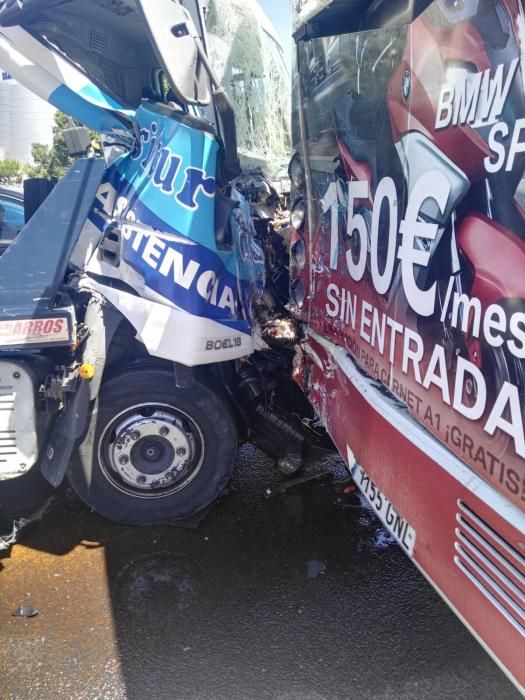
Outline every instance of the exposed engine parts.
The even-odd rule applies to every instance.
[[[270,347],[278,349],[280,348],[293,349],[296,344],[300,341],[301,335],[300,327],[297,321],[291,318],[282,317],[268,320],[264,325],[262,332],[262,338]]]
[[[319,446],[331,448],[331,444],[304,397],[292,380],[292,367],[295,348],[302,338],[301,324],[289,313],[289,263],[290,217],[289,204],[290,182],[288,178],[273,183],[258,169],[238,178],[234,185],[249,201],[254,226],[265,258],[266,282],[264,293],[256,309],[263,348],[248,359],[237,362],[235,372],[227,381],[230,397],[240,411],[247,427],[248,439],[274,459],[276,466],[283,476],[291,477],[297,474]]]
[[[254,363],[245,362],[238,373],[236,389],[239,400],[245,408],[247,415],[250,420],[250,439],[262,450],[277,459],[277,465],[281,472],[288,476],[296,473],[302,467],[302,454],[305,437],[300,422],[276,407],[275,402],[274,385],[268,381]]]

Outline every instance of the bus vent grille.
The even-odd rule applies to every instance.
[[[514,547],[493,528],[462,501],[458,501],[458,507],[454,562],[461,571],[522,636],[525,637],[525,556]]]

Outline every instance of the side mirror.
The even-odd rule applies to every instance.
[[[62,133],[69,155],[73,157],[85,156],[91,145],[91,140],[92,142],[90,131],[85,127],[78,127],[74,126],[63,130]]]
[[[199,48],[199,36],[189,13],[179,4],[178,0],[135,0],[145,22],[153,46],[173,91],[178,100],[184,104],[205,106],[211,103],[211,94],[208,73]]]

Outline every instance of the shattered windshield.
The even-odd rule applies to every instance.
[[[286,65],[282,49],[269,22],[254,0],[208,0],[206,23],[208,37],[208,49],[213,67],[232,100],[235,109],[240,159],[244,169],[261,166],[268,176],[275,176],[288,161],[291,146],[290,142],[291,80]]]

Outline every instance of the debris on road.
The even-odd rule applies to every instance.
[[[25,603],[19,605],[17,609],[13,613],[13,617],[21,617],[30,618],[38,616],[40,613],[40,611],[32,607],[32,605]]]
[[[299,477],[288,479],[273,488],[267,487],[265,490],[265,496],[269,498],[275,495],[283,494],[295,487],[314,482],[320,482],[326,480],[333,474],[331,468],[324,471],[312,474],[305,474]]]
[[[15,521],[0,521],[0,553],[7,550],[16,543],[19,538],[20,533],[33,523],[41,520],[47,512],[55,498],[51,497],[38,511],[27,518],[23,518]]]
[[[324,574],[326,570],[326,566],[325,562],[317,560],[309,560],[307,563],[307,579],[315,579],[320,575]]]

